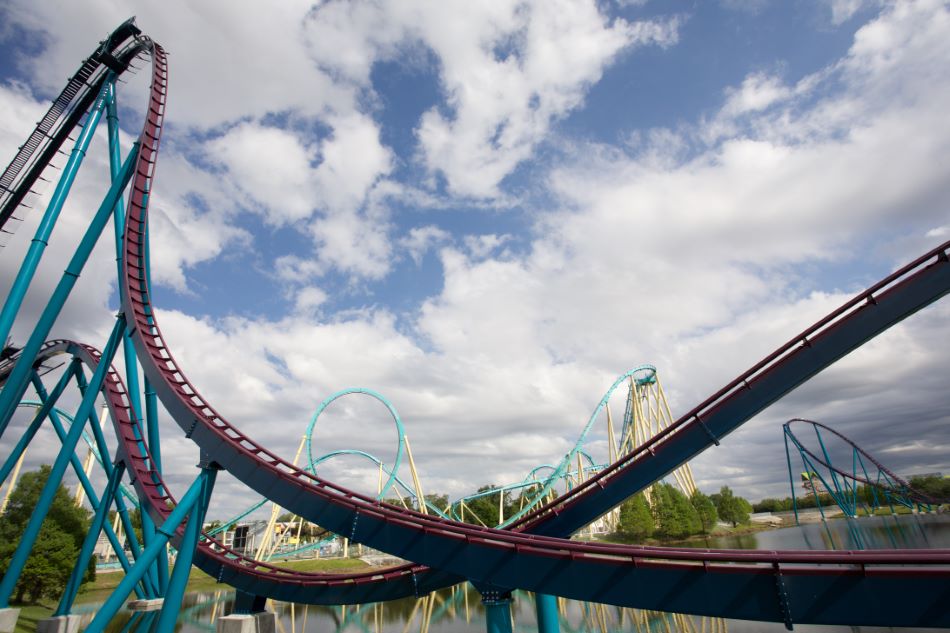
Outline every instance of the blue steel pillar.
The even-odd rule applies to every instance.
[[[105,378],[125,327],[125,315],[120,315],[117,320],[86,393],[83,398],[75,417],[76,422],[71,428],[53,465],[48,479],[36,504],[36,511],[32,514],[16,549],[13,554],[0,584],[0,608],[9,606],[9,600],[38,535],[42,524],[50,507],[66,468],[74,454],[75,447],[81,436],[84,425],[81,421],[86,420],[94,407],[96,398]]]
[[[549,594],[535,593],[538,628],[538,633],[559,633],[559,619],[557,603],[557,597]]]
[[[74,375],[75,377],[78,367],[78,360],[74,360],[60,378],[51,395],[47,396],[45,392],[39,395],[43,401],[41,408],[37,411],[28,427],[23,433],[4,464],[0,468],[0,484],[5,481],[11,472],[44,421],[51,412],[56,402]]]
[[[201,492],[190,512],[182,540],[179,544],[176,562],[164,597],[164,601],[155,631],[155,633],[174,633],[177,617],[188,580],[194,554],[197,546],[219,466],[203,455],[201,465],[202,471],[202,485]]]
[[[122,338],[122,353],[125,364],[125,382],[133,417],[142,422],[142,391],[139,385],[139,371],[132,340],[126,331]],[[109,170],[113,183],[120,178],[122,169],[122,152],[119,143],[119,117],[115,99],[115,88],[113,85],[106,95],[106,118],[109,134]],[[122,237],[125,231],[125,207],[120,194],[112,210],[112,225],[115,231],[116,266],[120,280],[122,277],[122,268],[125,251],[122,247]],[[168,585],[168,551],[164,550],[159,556],[155,567],[149,571],[149,577],[159,592],[163,594]],[[142,513],[142,536],[146,548],[155,538],[155,525],[147,514]],[[152,434],[150,431],[147,444],[152,458],[152,470],[162,473],[158,441],[152,442]],[[119,283],[119,292],[123,292],[123,285]]]
[[[122,494],[115,497],[116,506],[133,560],[137,560],[141,553],[141,548],[132,525],[130,516]],[[109,451],[94,409],[90,415],[90,422],[97,447],[100,455],[108,455]],[[142,583],[148,598],[153,598],[157,596],[157,588],[149,579],[145,579]],[[77,373],[77,380],[81,393],[85,393],[88,386],[81,368]],[[113,465],[107,460],[103,460],[102,465],[107,477],[111,476]],[[127,574],[129,570],[123,565],[124,570]],[[124,557],[120,556],[120,563]]]
[[[110,77],[102,88],[70,155],[42,219],[39,225],[0,314],[0,344],[7,340],[14,321],[47,245],[54,226],[85,156],[98,124],[109,93],[113,86],[114,77]]]
[[[119,463],[114,469],[108,481],[106,489],[99,503],[93,520],[87,533],[72,573],[53,617],[69,614],[83,577],[88,566],[88,562],[92,556],[100,534],[107,523],[109,511],[118,490],[125,469],[123,464]]]
[[[156,560],[162,548],[166,547],[168,540],[201,498],[205,480],[209,472],[203,470],[159,529],[157,538],[145,550],[130,572],[122,580],[107,600],[103,604],[86,630],[86,633],[98,633],[103,631],[122,606],[135,584],[139,582]]]
[[[511,610],[510,612],[511,599],[511,595],[510,591],[482,591],[482,602],[485,607],[487,633],[512,633]]]
[[[116,200],[131,179],[138,152],[138,144],[136,144],[123,167],[121,177],[113,183],[88,228],[55,289],[51,298],[42,313],[31,335],[23,349],[0,394],[0,438],[26,390],[34,361],[45,340],[61,311],[111,214]]]
[[[84,471],[77,457],[74,453],[70,458],[74,471],[94,511],[98,511],[100,502],[96,492]],[[122,545],[110,524],[106,522],[104,526],[105,533],[117,556],[118,561],[126,573],[131,567],[125,555]],[[49,413],[49,420],[60,442],[64,443],[68,435],[57,411],[54,407]],[[47,397],[45,389],[38,375],[34,372],[33,383],[39,397],[45,404]],[[94,413],[90,417],[90,424],[93,428],[94,434],[102,435],[98,420]],[[113,473],[109,468],[115,468],[105,459],[103,464],[107,473],[107,477],[111,480]],[[128,531],[132,530],[131,522],[126,521],[122,526]],[[143,590],[137,586],[135,590],[138,597],[144,597]],[[100,455],[109,455],[104,450],[104,441],[100,446]],[[78,378],[82,376],[81,367],[76,372]],[[145,591],[154,593],[154,589],[146,587]],[[133,540],[129,540],[130,545],[135,544]],[[117,502],[121,500],[121,496],[116,498]],[[134,556],[138,550],[133,550]],[[85,394],[85,387],[81,392]]]

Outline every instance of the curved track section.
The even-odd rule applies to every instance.
[[[285,461],[227,422],[193,387],[167,347],[152,308],[145,273],[147,210],[158,152],[166,95],[165,52],[156,44],[139,38],[152,55],[152,82],[125,224],[120,292],[129,330],[143,369],[170,414],[207,457],[253,489],[298,515],[351,539],[440,570],[425,570],[417,564],[364,575],[325,575],[308,585],[298,574],[238,557],[209,540],[200,546],[195,561],[220,580],[256,594],[304,602],[342,603],[384,599],[426,591],[465,577],[485,588],[520,588],[582,600],[687,613],[790,622],[949,626],[950,551],[780,552],[685,550],[571,542],[545,535],[567,535],[706,448],[802,382],[884,330],[950,291],[950,268],[946,243],[864,292],[753,367],[643,447],[562,498],[521,520],[515,531],[478,528],[390,506],[321,479]],[[128,413],[128,396],[114,371],[104,385],[122,446],[119,453],[129,468],[144,507],[160,522],[174,503],[151,464],[137,424]],[[95,352],[74,346],[73,352],[95,361]]]
[[[490,586],[523,588],[572,598],[675,611],[781,621],[849,622],[882,592],[906,594],[912,586],[921,621],[932,622],[950,593],[946,582],[933,582],[934,574],[945,580],[947,569],[916,570],[902,565],[950,564],[949,552],[863,552],[847,553],[688,552],[583,544],[528,534],[476,528],[393,507],[333,484],[288,463],[227,422],[192,385],[166,345],[151,305],[144,262],[147,201],[160,127],[149,115],[146,125],[156,142],[139,156],[148,166],[137,171],[127,217],[121,283],[123,306],[143,369],[171,416],[209,457],[253,489],[300,516],[353,540],[434,568]],[[526,527],[568,534],[702,450],[798,384],[880,332],[948,292],[950,276],[945,244],[856,298],[757,365],[647,445],[569,496],[542,510]],[[907,618],[882,611],[867,615],[875,623]],[[403,576],[368,578],[373,585],[399,581]],[[282,590],[276,597],[314,601],[302,591],[292,597]],[[147,505],[160,510],[164,500],[157,495]],[[787,567],[804,563],[849,567]],[[835,595],[833,602],[814,597]],[[861,569],[850,567],[861,560]]]
[[[374,602],[424,594],[433,589],[465,580],[448,574],[430,574],[422,581],[414,576],[426,571],[422,566],[405,566],[391,570],[351,574],[326,574],[298,572],[254,560],[226,547],[215,539],[205,536],[195,554],[194,564],[222,582],[246,591],[263,590],[261,594],[289,601],[307,602],[305,596],[316,592],[321,596],[317,604],[332,604]],[[177,504],[165,485],[159,473],[151,469],[152,459],[144,442],[145,432],[132,414],[126,389],[118,371],[110,367],[102,389],[118,441],[117,460],[125,463],[138,497],[157,525],[161,525]],[[55,340],[45,343],[36,361],[41,362],[63,355],[78,359],[93,373],[98,366],[101,353],[95,348],[68,340]],[[182,527],[171,540],[177,547],[183,531]],[[0,386],[8,374],[0,368]]]
[[[13,225],[22,219],[15,214],[58,152],[65,141],[80,123],[87,110],[92,106],[110,71],[122,74],[138,54],[146,50],[150,41],[139,37],[141,32],[130,19],[117,28],[81,65],[71,78],[10,163],[0,176],[0,233],[4,238],[13,233]],[[0,248],[5,244],[5,238],[0,240]],[[132,43],[126,44],[131,37]]]

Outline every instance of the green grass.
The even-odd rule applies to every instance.
[[[277,563],[281,567],[298,571],[335,573],[346,572],[357,572],[370,567],[364,562],[357,559],[310,559]],[[99,572],[96,580],[81,587],[76,599],[75,604],[104,602],[125,576],[122,572],[103,573]],[[45,600],[39,603],[24,605],[13,605],[21,610],[14,633],[35,633],[38,621],[52,616],[58,601]],[[212,577],[194,567],[190,574],[186,592],[206,591],[218,589],[231,589],[226,585],[220,584]],[[135,599],[133,593],[129,599]]]
[[[276,563],[281,567],[298,571],[339,573],[360,571],[369,567],[366,563],[357,559],[308,559],[302,560]],[[80,590],[76,600],[76,604],[104,601],[118,585],[124,577],[122,572],[104,573],[99,572],[94,582],[84,585]],[[190,574],[186,592],[203,591],[225,588],[228,586],[218,583],[216,579],[193,567]]]
[[[20,613],[14,631],[16,633],[35,633],[37,629],[37,623],[41,620],[50,617],[55,609],[55,605],[48,605],[44,603],[14,607],[20,609]]]

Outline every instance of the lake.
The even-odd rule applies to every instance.
[[[370,605],[327,607],[275,603],[268,606],[278,614],[278,633],[473,633],[485,632],[484,610],[478,593],[467,583],[428,596]],[[950,516],[929,514],[862,518],[855,520],[840,519],[735,536],[712,538],[679,544],[697,547],[747,549],[805,549],[950,548]],[[711,618],[648,611],[560,599],[559,606],[562,633],[737,633],[786,630],[782,624]],[[234,592],[223,590],[185,595],[178,630],[182,633],[209,633],[215,631],[215,618],[231,612]],[[528,592],[515,592],[511,610],[516,633],[530,633],[537,630],[533,595]],[[131,613],[124,612],[106,629],[111,632],[148,631],[155,616],[137,615],[133,622]],[[864,632],[905,630],[919,633],[928,629],[795,625],[795,631],[831,633],[860,631]],[[77,605],[76,612],[85,611],[91,614],[82,625],[87,624],[97,605]]]

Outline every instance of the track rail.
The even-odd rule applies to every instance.
[[[796,597],[814,594],[822,578],[875,577],[876,582],[857,581],[854,595],[864,604],[877,595],[863,593],[878,581],[902,579],[887,592],[916,583],[914,599],[926,603],[912,613],[929,618],[937,600],[947,599],[948,552],[845,552],[701,552],[583,544],[526,533],[527,529],[544,527],[568,534],[574,526],[561,518],[567,509],[582,525],[636,490],[621,474],[646,472],[658,477],[716,440],[702,416],[727,410],[747,392],[755,392],[755,407],[744,406],[732,429],[775,399],[852,349],[950,290],[950,272],[945,245],[892,275],[807,330],[721,390],[649,445],[649,454],[667,457],[644,470],[645,452],[638,452],[576,493],[545,509],[518,533],[478,528],[390,506],[322,479],[280,458],[228,422],[192,385],[165,342],[151,304],[144,266],[147,193],[151,188],[161,122],[148,115],[144,134],[153,144],[142,151],[127,215],[121,288],[130,332],[144,371],[170,414],[187,434],[207,455],[251,488],[314,523],[380,550],[488,585],[524,588],[569,597],[668,610],[784,621],[789,606],[775,594],[777,578],[809,579],[796,588]],[[805,600],[794,621],[851,622],[859,611],[844,598],[832,602]],[[750,591],[764,593],[754,609],[724,608],[722,600],[710,605],[710,596],[734,598]],[[403,566],[385,576],[360,576],[360,583],[390,583],[408,573],[417,581],[419,566]],[[289,598],[284,590],[261,583],[252,589],[258,595],[274,589],[276,597]],[[822,353],[802,362],[801,343]],[[164,82],[159,90],[153,87],[152,100],[164,102]],[[703,591],[673,590],[688,580]],[[892,621],[898,616],[876,613],[872,622]],[[147,499],[149,508],[161,508],[162,498]],[[696,443],[694,429],[701,429],[702,441]],[[612,580],[610,587],[603,585],[605,572]],[[936,565],[926,570],[906,565]],[[707,589],[715,577],[716,591]],[[876,306],[870,313],[862,303]]]
[[[130,19],[117,28],[79,67],[30,135],[0,176],[0,239],[0,247],[4,246],[7,237],[14,232],[14,224],[22,220],[15,213],[60,150],[64,142],[79,125],[88,110],[94,102],[110,69],[120,74],[126,70],[134,57],[144,49],[144,41],[135,40],[142,33]],[[133,38],[132,44],[128,45],[129,38]]]

